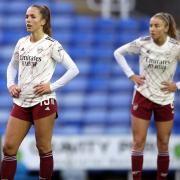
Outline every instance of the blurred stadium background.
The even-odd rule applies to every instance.
[[[35,3],[48,5],[52,12],[52,17],[53,37],[59,41],[77,64],[80,70],[80,75],[66,86],[60,89],[57,93],[59,108],[59,118],[56,122],[53,139],[53,144],[55,155],[55,172],[53,178],[55,180],[130,180],[130,153],[131,139],[130,116],[129,111],[133,89],[133,85],[125,76],[115,61],[113,55],[113,51],[118,47],[140,36],[147,35],[148,31],[149,17],[153,14],[160,11],[166,11],[172,13],[180,25],[180,2],[177,0],[166,1],[160,0],[153,0],[149,1],[143,0],[46,0],[37,1],[31,0],[0,0],[0,58],[1,62],[0,79],[0,137],[4,134],[7,121],[12,104],[12,100],[8,93],[6,86],[6,70],[16,43],[19,38],[27,34],[24,21],[25,13],[28,6]],[[28,135],[25,139],[18,153],[18,166],[15,180],[36,180],[39,161],[35,147],[32,128]],[[175,120],[173,132],[170,145],[171,162],[169,179],[180,180],[180,93],[177,91],[175,102]],[[155,127],[152,120],[149,130],[145,154],[145,160],[144,164],[145,170],[143,176],[144,180],[155,179],[156,157]],[[132,68],[137,72],[138,70],[138,58],[129,56],[129,62]],[[58,66],[54,75],[54,80],[58,78],[65,70],[60,66]],[[175,79],[177,80],[180,76],[180,69],[178,69]]]

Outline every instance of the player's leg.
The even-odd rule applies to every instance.
[[[169,166],[169,151],[168,147],[169,145],[169,141],[171,133],[173,126],[173,107],[169,106],[171,105],[167,105],[163,107],[162,106],[155,111],[155,116],[157,132],[157,145],[158,149],[157,164],[157,180],[166,180],[167,178]]]
[[[133,137],[132,150],[132,157],[131,155],[132,170],[133,180],[141,180],[142,169],[143,163],[143,152],[146,140],[147,132],[149,125],[149,120],[145,120],[140,118],[138,118],[132,115],[132,133]]]
[[[133,180],[141,180],[142,169],[143,165],[143,152],[146,140],[147,132],[149,126],[151,114],[152,113],[151,106],[151,104],[153,103],[143,96],[137,91],[135,94],[131,110],[132,115],[131,119],[133,140],[132,145],[132,157],[131,155],[132,170]]]
[[[172,121],[162,122],[156,122],[157,132],[157,145],[158,149],[157,166],[158,171],[157,174],[157,180],[166,180],[167,174],[168,174],[169,164],[169,148],[168,150],[169,140],[170,136],[173,125],[173,121],[171,120]]]
[[[4,139],[3,148],[3,152],[4,156],[1,165],[1,178],[4,179],[13,180],[15,174],[17,161],[16,160],[16,155],[19,147],[24,138],[29,130],[31,126],[31,122],[22,120],[14,117],[12,116],[11,115],[8,121],[8,122]]]
[[[40,174],[39,172],[40,179],[52,180],[51,179],[53,171],[53,163],[52,144],[52,136],[54,124],[56,116],[56,113],[54,113],[48,116],[34,121],[35,128],[36,144],[37,147],[39,152],[40,158]]]
[[[44,101],[34,107],[33,111],[34,123],[35,129],[36,145],[38,149],[40,157],[40,172],[39,174],[41,180],[41,178],[43,179],[50,180],[52,176],[53,170],[53,163],[52,144],[52,136],[55,119],[57,115],[57,104],[55,100],[56,99],[50,99],[45,101]]]

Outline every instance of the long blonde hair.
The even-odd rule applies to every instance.
[[[161,12],[156,14],[152,17],[157,17],[164,21],[166,25],[167,27],[168,25],[168,30],[167,34],[172,38],[177,39],[177,34],[176,23],[172,15],[168,13]]]

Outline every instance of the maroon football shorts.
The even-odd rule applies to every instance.
[[[56,100],[51,98],[52,99],[45,100],[38,104],[34,106],[30,107],[23,107],[19,106],[16,104],[14,104],[11,112],[11,116],[15,117],[22,120],[29,121],[33,123],[34,120],[37,120],[45,117],[50,115],[54,113],[56,113],[56,119],[57,117],[57,104]]]
[[[136,116],[135,117],[147,120],[150,120],[153,112],[154,116],[154,120],[157,121],[166,121],[173,120],[174,118],[174,108],[173,104],[163,105],[158,104],[153,102],[139,93],[140,92],[136,91],[135,94],[132,104],[131,111],[132,115]]]

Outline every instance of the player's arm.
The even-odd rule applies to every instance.
[[[136,75],[128,64],[125,58],[125,55],[128,54],[139,54],[140,48],[140,39],[138,39],[134,41],[124,45],[120,47],[114,51],[114,56],[117,62],[122,69],[123,71],[129,79],[131,79],[134,83],[138,85],[142,85],[144,82],[144,77],[140,76],[141,75]]]
[[[7,69],[7,87],[11,95],[12,96],[17,98],[19,97],[20,89],[15,83],[15,81],[19,65],[19,57],[18,48],[19,44],[18,46],[19,43],[17,43],[17,44],[14,51],[13,55]]]
[[[59,63],[60,63],[65,67],[67,71],[56,81],[50,84],[50,88],[53,92],[54,91],[59,88],[65,85],[76,76],[79,72],[78,68],[71,58],[58,42],[56,42],[53,48],[52,57],[53,59]]]
[[[173,82],[165,81],[161,83],[163,86],[161,89],[163,91],[167,93],[174,92],[177,90],[180,90],[180,81],[176,82]],[[180,60],[180,44],[179,46],[179,50],[177,58],[178,63]]]
[[[165,81],[161,83],[163,86],[161,89],[163,91],[169,93],[174,92],[178,89],[180,89],[180,82],[174,83],[176,82],[171,82]]]

